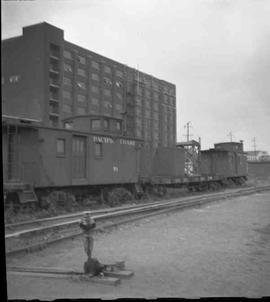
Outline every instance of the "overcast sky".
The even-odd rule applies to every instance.
[[[140,70],[176,84],[177,97],[177,141],[185,140],[184,123],[191,121],[192,125],[191,133],[194,140],[201,136],[203,149],[211,147],[217,142],[229,141],[228,132],[232,132],[234,141],[244,140],[245,150],[253,150],[252,138],[256,137],[257,149],[270,151],[270,0],[128,0],[58,0],[50,1],[2,1],[2,39],[21,34],[23,26],[46,21],[64,30],[65,40],[76,44],[135,68],[139,65]]]

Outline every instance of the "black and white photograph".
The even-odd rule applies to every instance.
[[[270,26],[270,0],[1,0],[2,150],[2,229],[3,273],[7,290],[1,290],[5,299],[43,300],[52,301],[57,299],[182,298],[190,299],[235,297],[256,298],[270,297]]]

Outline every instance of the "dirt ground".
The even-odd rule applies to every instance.
[[[58,298],[101,298],[142,297],[146,298],[167,297],[185,297],[238,296],[253,297],[270,296],[270,192],[266,192],[213,203],[203,206],[173,213],[165,214],[119,227],[109,232],[97,234],[95,238],[94,255],[102,262],[112,262],[125,259],[127,268],[132,269],[135,274],[131,279],[123,280],[117,287],[70,280],[26,277],[7,274],[8,292],[8,299],[21,298],[32,299],[36,298],[50,300]],[[82,238],[77,238],[72,241],[62,242],[36,253],[9,259],[7,259],[7,265],[39,266],[81,269],[86,258],[83,249]]]

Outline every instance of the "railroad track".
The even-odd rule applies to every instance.
[[[42,219],[34,221],[23,222],[10,225],[6,225],[6,232],[5,236],[6,242],[6,254],[9,255],[25,251],[34,251],[46,247],[48,244],[59,241],[64,239],[81,235],[81,231],[78,226],[78,224],[83,215],[83,212]],[[128,206],[110,209],[91,211],[92,214],[97,223],[97,231],[101,231],[107,228],[151,216],[175,210],[183,209],[189,207],[196,206],[213,201],[245,195],[263,191],[270,190],[270,186],[263,186],[261,187],[252,187],[240,189],[235,189],[228,191],[180,198],[138,205]]]
[[[83,211],[74,213],[50,217],[32,220],[23,221],[9,224],[5,224],[5,235],[9,235],[19,231],[24,231],[33,229],[41,227],[52,226],[58,223],[71,221],[72,220],[81,219],[86,211]],[[92,210],[91,213],[92,215],[96,215],[116,212],[120,210],[140,208],[148,205],[163,204],[167,201],[162,201],[148,202],[143,204],[139,204],[110,208],[96,210]],[[173,201],[186,201],[191,200],[197,196],[200,197],[213,196],[213,193],[206,193],[202,193],[199,195],[193,195],[188,197],[184,197],[167,200],[168,202]],[[231,192],[239,191],[239,187],[238,189],[230,189],[226,191]],[[215,194],[222,194],[224,192],[214,193]],[[250,187],[250,188],[256,188],[254,187]]]

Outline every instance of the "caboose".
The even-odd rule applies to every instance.
[[[213,149],[206,150],[200,151],[200,170],[202,175],[211,175],[215,176],[222,177],[230,181],[241,184],[246,180],[247,176],[247,161],[246,156],[243,150],[243,142],[242,141],[238,142],[227,142],[219,143],[215,144]]]
[[[100,116],[90,115],[73,117],[65,120],[65,129],[60,129],[44,127],[37,121],[27,119],[3,116],[3,137],[4,189],[8,191],[19,191],[20,202],[35,201],[36,197],[33,190],[40,191],[45,188],[49,191],[74,187],[81,190],[86,186],[126,185],[138,183],[139,171],[139,151],[141,147],[141,141],[134,138],[122,137],[122,120]]]

